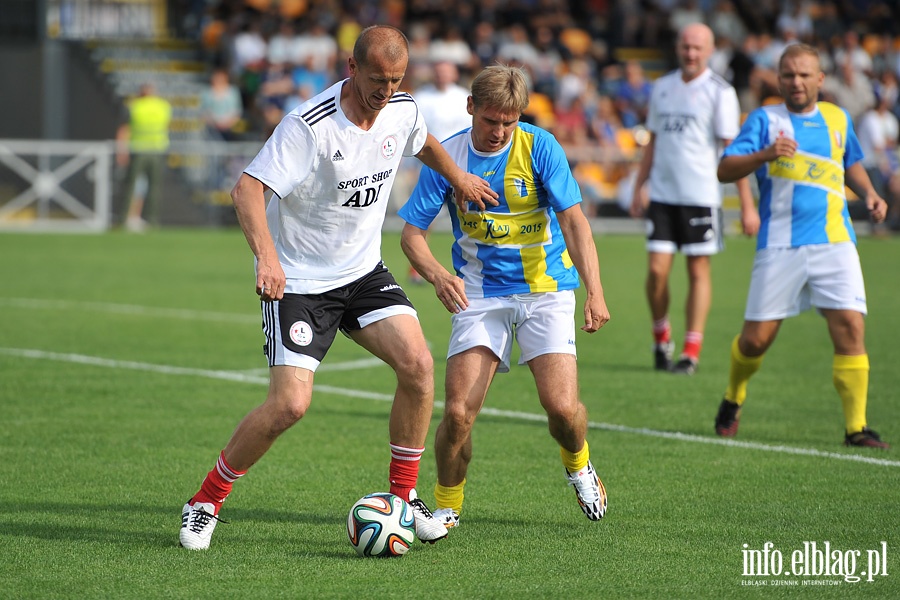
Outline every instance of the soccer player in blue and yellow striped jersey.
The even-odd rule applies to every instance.
[[[433,515],[450,527],[458,525],[468,465],[472,455],[471,431],[495,374],[509,370],[513,339],[521,349],[520,363],[527,363],[533,373],[541,405],[547,413],[550,432],[560,446],[561,459],[582,511],[590,520],[602,519],[607,507],[606,492],[591,463],[586,439],[587,413],[579,399],[575,353],[575,290],[582,281],[586,292],[583,331],[594,333],[610,319],[600,280],[598,259],[591,230],[580,206],[582,197],[559,142],[547,131],[518,121],[528,102],[527,82],[521,69],[498,65],[486,68],[474,79],[467,105],[473,126],[442,142],[459,167],[488,181],[498,196],[499,205],[480,212],[470,212],[454,198],[448,180],[425,167],[411,197],[399,214],[406,221],[401,244],[413,267],[434,287],[437,296],[453,317],[447,364],[445,412],[435,437],[438,482],[434,490],[438,509]],[[450,273],[433,255],[424,236],[429,226],[445,207],[450,212],[455,240],[452,251],[454,273]]]
[[[848,112],[832,103],[816,101],[824,79],[816,49],[800,43],[786,48],[779,62],[779,84],[784,103],[760,108],[749,115],[738,137],[725,151],[718,168],[719,181],[728,182],[755,172],[760,190],[759,210],[761,221],[743,328],[732,344],[729,382],[714,425],[718,435],[734,437],[749,378],[759,369],[764,354],[774,341],[782,321],[814,305],[826,319],[834,347],[833,382],[841,398],[845,419],[845,445],[884,448],[889,447],[867,425],[866,415],[869,363],[864,341],[864,317],[867,311],[864,283],[845,193],[845,184],[864,201],[874,222],[885,219],[886,202],[876,193],[861,162],[862,154]]]

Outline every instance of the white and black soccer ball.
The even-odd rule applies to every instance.
[[[385,557],[402,556],[408,551],[415,539],[415,519],[412,507],[400,497],[389,493],[374,493],[363,497],[354,504],[349,513],[347,523],[347,531],[350,542],[360,556],[367,557]]]

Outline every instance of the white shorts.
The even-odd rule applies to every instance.
[[[497,372],[508,372],[514,336],[518,343],[521,353],[518,364],[524,364],[538,356],[553,353],[576,354],[574,314],[576,303],[574,291],[567,291],[521,294],[499,297],[470,299],[468,308],[451,316],[452,327],[447,358],[469,349],[480,346],[489,348],[501,361]]]
[[[867,308],[863,276],[858,253],[854,243],[846,243],[808,245],[795,248],[768,248],[757,251],[754,261],[745,314],[745,321],[767,321],[778,320],[797,315],[813,306],[819,309],[845,309],[867,314]]]

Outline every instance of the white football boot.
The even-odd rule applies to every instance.
[[[184,505],[182,515],[182,526],[180,532],[180,545],[186,549],[195,550],[203,550],[209,548],[212,534],[219,519],[215,514],[215,506],[211,503],[196,502],[192,505],[190,501]]]
[[[570,485],[574,487],[578,502],[586,517],[591,520],[600,520],[605,515],[607,508],[607,495],[604,485],[599,479],[590,461],[586,466],[576,473],[569,473],[566,469],[566,475]]]
[[[451,508],[445,508],[443,509],[437,509],[433,514],[434,518],[440,521],[448,529],[459,526],[459,514]]]
[[[408,502],[414,511],[416,535],[423,543],[434,543],[448,535],[448,531],[443,522],[435,518],[432,513],[421,499],[418,498],[415,489],[410,491],[410,497]]]

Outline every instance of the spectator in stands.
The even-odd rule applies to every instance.
[[[294,25],[291,21],[286,20],[282,20],[279,25],[278,31],[269,39],[267,46],[267,61],[271,64],[284,64],[293,62],[294,43],[296,37],[296,33]]]
[[[430,133],[441,141],[460,130],[468,128],[471,124],[471,117],[466,109],[469,93],[468,89],[459,85],[459,70],[456,64],[449,61],[441,60],[433,65],[433,82],[420,87],[415,93],[417,103]]]
[[[433,64],[431,57],[431,30],[427,24],[419,22],[411,25],[408,32],[410,46],[409,51],[409,61],[408,72],[405,80],[414,90],[432,79],[431,68]]]
[[[755,54],[757,39],[755,35],[748,34],[739,48],[734,48],[728,65],[731,75],[731,83],[737,92],[740,106],[742,113],[748,113],[759,106],[761,99],[761,89],[763,81],[760,71],[753,58]]]
[[[470,46],[463,38],[461,32],[457,26],[448,26],[437,39],[433,39],[430,46],[430,56],[431,62],[450,62],[454,64],[459,68],[468,71],[473,68],[473,55]]]
[[[845,58],[843,62],[837,62],[837,71],[834,76],[826,78],[821,90],[823,97],[841,106],[848,111],[855,123],[864,112],[874,106],[874,96],[872,84],[865,74],[855,68],[850,60]]]
[[[475,27],[470,42],[474,55],[478,61],[478,68],[483,68],[488,66],[496,60],[498,45],[495,28],[491,22],[481,20]]]
[[[736,46],[740,46],[747,34],[747,30],[746,26],[735,9],[734,3],[730,0],[719,0],[709,20],[708,24],[713,31],[716,39],[726,38],[732,41]]]
[[[645,122],[647,115],[652,88],[652,84],[646,78],[641,63],[636,60],[628,60],[624,66],[624,79],[618,87],[615,97],[615,104],[624,126],[629,128]]]
[[[202,118],[207,127],[207,131],[216,139],[231,141],[237,139],[240,133],[239,129],[242,122],[243,110],[243,105],[240,92],[237,87],[231,84],[227,70],[223,68],[217,68],[211,74],[209,86],[200,93],[200,107]]]
[[[835,43],[836,39],[843,35],[845,28],[844,24],[839,15],[837,4],[835,0],[821,0],[818,6],[817,15],[812,18],[814,39],[829,46]]]
[[[251,18],[242,25],[240,32],[231,40],[232,67],[234,75],[242,75],[247,72],[260,72],[265,68],[268,54],[268,44],[261,32],[261,26],[258,19]]]
[[[515,63],[523,66],[527,68],[530,76],[539,61],[539,54],[537,50],[530,40],[526,28],[518,22],[510,26],[505,30],[506,38],[499,46],[495,59],[505,63]]]
[[[873,75],[873,67],[872,58],[865,49],[860,46],[859,34],[854,29],[848,29],[843,36],[843,45],[835,49],[833,53],[835,64],[840,66],[846,64],[856,72],[865,76],[869,77]]]
[[[567,110],[570,104],[577,98],[593,87],[593,80],[590,63],[582,57],[566,61],[564,65],[564,71],[559,79],[556,96],[554,102],[558,111]]]
[[[589,129],[586,108],[586,100],[593,92],[586,89],[582,94],[571,99],[567,104],[557,103],[554,115],[554,126],[552,132],[560,143],[567,151],[585,146],[588,142]]]
[[[304,89],[309,91],[308,97],[315,95],[324,90],[332,77],[333,72],[331,67],[322,67],[320,62],[314,55],[305,55],[300,63],[296,64],[290,71],[290,76],[295,90]]]
[[[538,59],[533,66],[533,80],[534,92],[551,97],[555,96],[558,78],[563,60],[559,45],[556,40],[553,30],[546,26],[538,27],[535,36],[534,46],[538,51]]]
[[[596,110],[591,116],[589,126],[590,134],[600,147],[615,154],[625,153],[627,149],[622,145],[622,135],[625,127],[613,99],[608,96],[600,95],[596,101]]]
[[[897,205],[900,201],[900,161],[898,155],[898,139],[900,139],[900,120],[889,110],[897,103],[898,95],[897,79],[892,72],[886,71],[875,87],[875,106],[860,117],[858,128],[858,137],[863,156],[862,162],[877,194],[888,201],[892,220],[898,211]],[[878,224],[873,224],[874,229]]]
[[[704,14],[696,0],[686,0],[676,4],[671,11],[669,18],[669,28],[673,31],[680,31],[689,24],[698,23],[704,23],[705,19]]]
[[[785,31],[789,30],[794,32],[799,40],[806,42],[812,41],[814,28],[812,20],[809,14],[809,6],[807,0],[792,0],[794,1],[784,3],[776,21],[776,28],[780,31]]]
[[[260,120],[264,139],[268,137],[284,116],[288,102],[295,107],[297,103],[290,100],[297,90],[292,77],[285,64],[269,64],[262,76],[257,94],[255,107],[257,116]]]
[[[322,82],[315,87],[315,93],[319,93],[327,87],[336,65],[338,56],[338,45],[334,37],[330,35],[322,20],[318,19],[313,21],[309,28],[298,35],[294,40],[292,55],[292,63],[296,66],[303,66],[309,71],[320,75]]]

